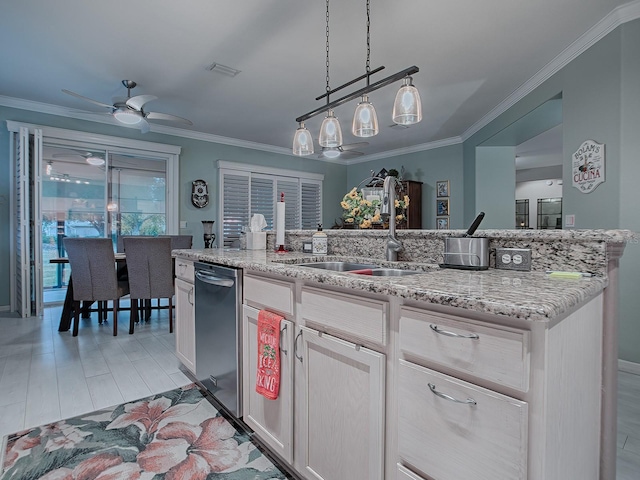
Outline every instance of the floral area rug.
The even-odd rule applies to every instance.
[[[251,480],[283,479],[289,478],[269,460],[250,440],[247,434],[236,430],[203,395],[194,384],[136,401],[23,431],[6,437],[1,479],[90,480],[152,480],[203,480],[208,479]]]

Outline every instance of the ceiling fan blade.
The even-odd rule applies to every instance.
[[[141,133],[148,133],[150,130],[150,126],[148,122],[144,119],[142,119],[139,125],[140,125],[140,129]]]
[[[108,108],[113,109],[113,105],[111,105],[94,100],[76,93],[62,88],[62,92],[83,100],[87,101],[99,106]]]
[[[350,150],[348,151],[346,151],[342,152],[341,156],[345,158],[352,157],[354,157],[364,155],[364,153],[362,152]]]
[[[365,147],[370,144],[368,143],[370,142],[360,142],[356,143],[348,143],[344,145],[340,145],[341,150],[352,150],[355,148]]]
[[[181,117],[169,114],[162,113],[156,112],[150,112],[144,116],[149,120],[159,120],[176,122],[181,123],[188,125],[194,125],[191,121]]]
[[[158,98],[153,95],[139,95],[130,98],[126,101],[126,105],[139,111],[142,109],[145,104],[149,102]]]

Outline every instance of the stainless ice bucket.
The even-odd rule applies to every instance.
[[[445,237],[444,262],[441,267],[480,270],[484,270],[489,268],[489,238],[467,237]]]

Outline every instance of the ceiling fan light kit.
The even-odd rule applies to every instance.
[[[120,122],[127,125],[135,125],[140,123],[143,118],[141,113],[130,110],[126,107],[117,108],[113,113],[114,118]]]
[[[337,158],[342,151],[342,134],[339,122],[333,113],[333,109],[360,96],[361,100],[357,105],[352,122],[352,135],[359,137],[369,137],[377,135],[379,131],[377,116],[375,108],[368,98],[368,94],[392,83],[402,80],[403,84],[397,93],[392,114],[394,123],[406,126],[420,122],[422,118],[422,111],[421,102],[418,90],[412,83],[412,75],[419,72],[418,66],[412,66],[371,84],[370,76],[386,68],[383,66],[370,70],[370,0],[366,0],[367,28],[367,48],[366,73],[332,90],[329,85],[329,0],[326,0],[326,93],[316,98],[316,101],[326,97],[326,105],[317,108],[295,119],[300,125],[294,136],[293,151],[294,155],[307,155],[313,152],[313,147],[301,149],[297,139],[302,137],[301,128],[308,132],[303,126],[303,122],[323,112],[327,112],[326,116],[321,125],[319,143],[323,150],[322,156],[329,158]],[[330,95],[351,85],[366,78],[366,86],[331,102]]]

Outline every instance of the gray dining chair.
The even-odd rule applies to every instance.
[[[116,265],[112,241],[105,238],[64,238],[64,245],[71,268],[71,279],[69,284],[73,291],[73,311],[74,315],[73,336],[77,336],[78,332],[81,302],[98,302],[99,324],[106,317],[107,305],[108,300],[113,302],[113,335],[117,336],[117,318],[119,306],[119,299],[129,293],[129,288],[127,282],[117,280]]]
[[[180,249],[192,249],[192,243],[193,235],[162,235],[159,237],[166,237],[171,239],[171,250]]]
[[[142,307],[142,300],[150,300],[154,298],[168,298],[168,303],[170,332],[173,332],[172,312],[173,308],[172,298],[174,294],[173,275],[173,260],[171,254],[171,239],[166,237],[124,237],[124,249],[126,254],[132,313],[129,334],[134,333],[134,324],[138,319],[139,311]]]

